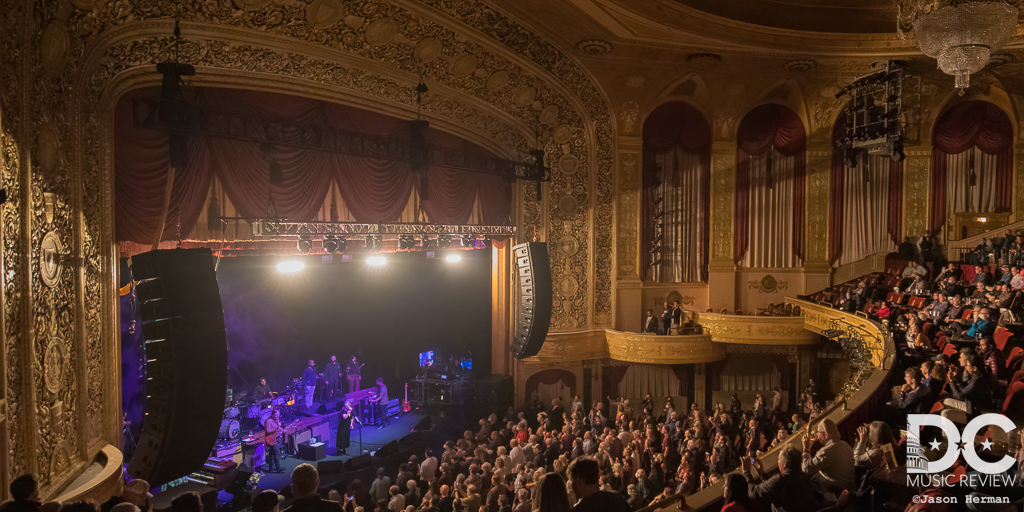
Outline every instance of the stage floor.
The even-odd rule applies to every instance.
[[[290,476],[293,469],[300,464],[307,462],[315,466],[325,461],[346,461],[362,454],[371,455],[384,445],[398,440],[411,433],[425,418],[429,417],[432,428],[425,432],[421,447],[429,447],[439,454],[445,440],[458,437],[466,426],[465,408],[460,406],[423,409],[415,408],[411,411],[391,418],[390,424],[382,428],[367,426],[351,430],[350,445],[345,455],[338,455],[336,445],[336,432],[339,415],[337,411],[321,416],[329,423],[331,435],[327,445],[325,458],[318,461],[305,461],[294,455],[289,455],[281,459],[282,473],[268,473],[266,465],[251,469],[262,474],[257,489],[251,493],[252,497],[261,490],[271,489],[280,492],[290,485]],[[343,492],[348,482],[355,478],[362,478],[364,489],[368,489],[381,459],[371,457],[370,465],[354,473],[345,471],[338,473],[321,475],[321,490],[336,488]],[[152,503],[155,511],[171,510],[170,502],[181,493],[192,491],[201,494],[214,490],[213,486],[189,482],[160,492],[154,492]],[[233,500],[235,496],[223,490],[218,493],[218,508]],[[394,476],[397,464],[407,460],[390,459],[392,463],[388,470],[389,476]],[[414,453],[419,461],[423,461],[423,448],[419,448]],[[281,508],[285,510],[292,500],[287,498]]]

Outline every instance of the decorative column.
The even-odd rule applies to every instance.
[[[640,247],[640,235],[642,227],[640,208],[642,161],[642,138],[638,136],[618,136],[617,159],[619,169],[616,175],[616,272],[616,297],[615,328],[622,331],[639,332],[641,328],[641,319],[644,314],[642,299],[642,276],[647,260],[647,247]]]
[[[723,308],[736,309],[736,267],[733,260],[733,242],[734,202],[736,167],[735,144],[717,143],[712,155],[712,168],[710,240],[711,240],[708,284],[709,294],[708,306],[716,311]]]
[[[1024,220],[1024,144],[1017,143],[1017,150],[1014,155],[1015,161],[1015,170],[1013,184],[1013,197],[1016,199],[1013,205],[1013,217],[1012,222],[1018,222]]]
[[[512,336],[515,330],[513,318],[512,295],[512,283],[517,281],[513,274],[511,267],[511,247],[509,241],[500,245],[495,243],[492,248],[491,295],[491,346],[491,370],[491,374],[512,375],[512,366],[510,348]]]
[[[914,240],[928,229],[929,210],[930,166],[931,150],[918,150],[916,151],[907,151],[907,157],[904,163],[904,199],[903,224],[904,236],[910,237]],[[940,240],[946,240],[944,233],[935,233]]]
[[[829,287],[831,278],[831,267],[827,259],[828,243],[829,194],[830,151],[826,148],[809,148],[807,152],[806,183],[805,241],[806,245],[805,251],[806,259],[803,266],[803,284],[801,293],[810,293]]]

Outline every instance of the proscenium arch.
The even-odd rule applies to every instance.
[[[96,269],[91,279],[85,279],[83,304],[96,304],[97,318],[83,319],[82,337],[98,338],[111,361],[117,360],[114,343],[119,324],[116,298],[116,247],[113,242],[113,115],[115,102],[128,90],[156,85],[155,63],[167,57],[171,20],[145,20],[114,26],[91,40],[77,62],[67,103],[71,127],[69,172],[79,185],[71,198],[83,215],[82,227],[75,232],[72,246],[99,265],[82,270],[83,276]],[[255,70],[250,60],[224,65],[221,56],[202,55],[188,59],[201,71],[196,85],[219,87],[244,87],[313,97],[411,117],[409,95],[394,95],[394,90],[410,91],[418,78],[405,71],[373,60],[253,30],[185,22],[187,41],[197,42],[204,49],[223,47],[280,58],[338,68],[346,77],[354,73],[347,66],[357,67],[361,81],[349,81],[345,87],[331,81],[332,74],[313,80],[300,69]],[[611,141],[614,133],[610,114],[597,109],[588,114],[580,97],[555,95],[546,100],[562,106],[563,122],[571,123],[584,144],[574,144],[584,172],[568,179],[568,186],[583,184],[597,192],[585,194],[588,207],[580,210],[590,226],[578,257],[564,259],[564,267],[582,267],[580,291],[566,315],[575,315],[586,326],[607,309],[594,303],[600,300],[612,301],[611,275],[595,278],[595,262],[607,254],[614,256],[614,246],[594,243],[597,237],[610,237],[613,215],[609,193],[600,199],[602,185],[596,184],[599,176],[612,175],[615,161],[608,144],[598,148],[597,139]],[[494,106],[477,95],[479,91],[458,89],[431,82],[434,97],[460,108],[446,110],[458,116],[469,111],[494,131],[458,122],[462,119],[432,115],[429,106],[425,115],[440,128],[502,154],[531,145],[525,116]],[[568,88],[547,71],[534,84],[547,95]],[[120,396],[116,372],[105,372],[101,388]],[[106,414],[103,427],[105,438],[118,430],[115,414]],[[555,206],[549,195],[536,207],[544,221]],[[153,48],[141,56],[112,52],[148,45]],[[517,56],[515,66],[540,67]],[[603,224],[601,210],[606,209],[609,222]],[[612,179],[602,179],[610,192]],[[512,134],[514,145],[504,142]]]

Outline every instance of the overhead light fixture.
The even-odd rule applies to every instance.
[[[412,235],[399,235],[399,249],[406,250],[412,249],[416,247],[416,241]]]
[[[921,50],[928,56],[936,59],[940,70],[955,77],[955,85],[961,96],[969,85],[970,75],[979,71],[988,64],[991,54],[1001,48],[1014,33],[1022,0],[897,0],[898,16],[898,34],[905,39],[905,30],[912,31]]]
[[[461,240],[461,245],[465,248],[469,248],[474,247],[476,242],[476,238],[472,235],[464,235]]]
[[[456,263],[462,260],[461,255],[460,255],[456,253],[449,253],[445,258],[445,260],[449,263]]]
[[[347,247],[347,242],[345,237],[340,236],[336,238],[336,252],[341,253],[345,251]]]
[[[312,243],[308,235],[300,235],[297,244],[297,248],[299,252],[305,253],[310,252],[312,247]]]
[[[325,252],[329,253],[333,253],[337,251],[338,247],[338,243],[336,239],[331,235],[327,235],[323,241],[323,248]]]
[[[381,236],[377,235],[366,235],[365,240],[365,246],[366,250],[375,252],[381,250],[383,246],[383,242]]]
[[[386,264],[387,260],[385,256],[377,254],[379,255],[372,255],[367,257],[366,260],[367,265],[374,266],[382,266]]]
[[[451,235],[444,234],[437,237],[437,247],[440,249],[447,249],[451,246],[452,240]]]
[[[294,273],[302,271],[306,265],[302,261],[298,260],[284,260],[279,262],[277,266],[277,270],[282,273]]]

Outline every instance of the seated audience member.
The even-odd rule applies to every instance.
[[[770,504],[772,512],[810,512],[818,509],[814,501],[812,480],[801,468],[801,453],[794,448],[788,447],[781,450],[778,456],[778,463],[779,473],[772,476],[766,480],[762,481],[763,474],[759,460],[755,459],[752,466],[747,459],[743,459],[743,475],[748,483],[748,493],[752,499],[759,499]]]
[[[994,331],[996,326],[994,321],[991,320],[991,311],[987,308],[982,308],[977,318],[967,331],[966,336],[977,339],[982,337],[991,335]]]
[[[870,472],[876,471],[885,466],[885,457],[881,447],[887,444],[894,445],[893,435],[889,425],[881,421],[875,421],[867,425],[863,425],[857,428],[858,439],[853,450],[854,462],[857,467],[865,468]]]
[[[812,455],[811,450],[815,440],[809,436],[805,437],[803,441],[803,449],[802,470],[809,475],[825,489],[837,496],[844,490],[852,491],[855,487],[854,462],[853,450],[848,443],[842,440],[835,422],[827,418],[818,423],[815,434],[817,440],[825,445]]]
[[[279,512],[281,498],[274,490],[264,490],[255,497],[252,502],[252,512]]]
[[[1024,273],[1021,268],[1015,266],[1011,268],[1012,277],[1009,282],[1011,289],[1017,291],[1024,289]]]
[[[996,348],[993,338],[989,336],[985,336],[978,340],[977,353],[981,356],[984,365],[988,370],[990,375],[998,379],[1002,376],[1006,366],[1001,352]]]
[[[988,286],[991,280],[991,276],[988,272],[983,270],[982,266],[975,266],[975,274],[974,278],[970,282],[970,286],[975,287],[980,284],[983,287]]]
[[[903,413],[920,413],[928,403],[931,394],[929,388],[923,385],[923,376],[919,368],[913,367],[905,369],[905,382],[898,394],[895,401],[890,404]]]
[[[322,499],[318,493],[319,481],[319,475],[315,467],[308,463],[304,463],[297,466],[291,474],[291,481],[292,491],[295,499],[287,510],[289,512],[341,512],[342,508],[338,502]]]
[[[919,353],[924,353],[932,351],[934,347],[930,338],[925,333],[921,332],[921,322],[915,318],[910,324],[905,336],[906,340],[907,348],[915,351]]]
[[[943,401],[946,407],[940,412],[943,416],[957,423],[966,423],[968,419],[979,414],[980,409],[992,408],[995,386],[995,379],[984,365],[980,356],[976,354],[969,354],[966,358],[966,363],[963,368],[964,374],[963,380],[958,381],[953,370],[947,375],[948,387],[951,397]]]
[[[940,320],[945,317],[948,312],[951,305],[946,296],[940,293],[936,293],[934,296],[934,301],[928,306],[928,312],[931,322],[935,324],[939,323]]]
[[[12,499],[0,506],[0,512],[37,512],[42,504],[38,501],[38,483],[34,475],[30,474],[24,474],[14,479],[9,486],[10,495]]]

